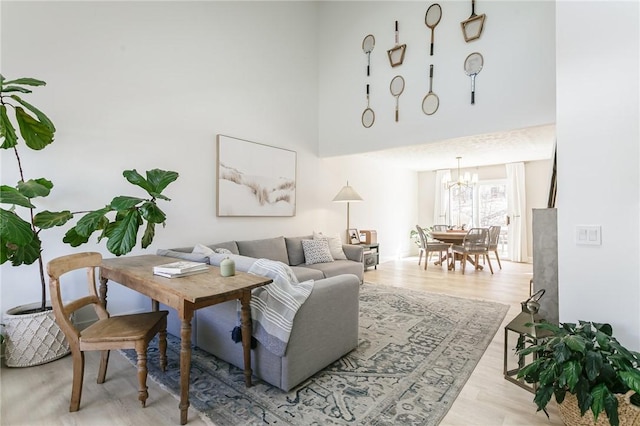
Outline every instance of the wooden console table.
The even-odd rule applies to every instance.
[[[159,302],[176,310],[181,321],[180,382],[180,425],[186,424],[189,404],[189,385],[190,379],[192,318],[195,310],[208,306],[236,299],[241,301],[241,317],[245,383],[247,387],[251,387],[251,354],[250,350],[251,332],[251,317],[250,310],[251,290],[273,282],[268,278],[240,272],[231,277],[221,277],[219,268],[210,266],[206,272],[179,278],[166,278],[153,275],[153,266],[171,262],[171,258],[151,255],[104,259],[101,267],[100,278],[100,296],[106,307],[107,299],[107,283],[109,279],[152,298],[153,310],[158,310]]]

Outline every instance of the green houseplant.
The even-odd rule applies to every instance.
[[[130,252],[136,245],[139,229],[145,225],[141,241],[142,248],[148,247],[153,241],[156,224],[165,224],[166,215],[157,205],[158,200],[171,200],[162,193],[167,186],[178,178],[178,173],[158,169],[148,170],[145,178],[135,170],[126,170],[122,174],[130,183],[145,190],[148,197],[116,196],[106,206],[96,210],[73,212],[68,210],[56,212],[46,211],[36,212],[35,199],[48,196],[54,184],[46,178],[27,179],[19,151],[20,147],[38,151],[42,150],[54,142],[55,126],[48,116],[20,96],[32,93],[32,88],[46,85],[44,81],[31,78],[7,80],[0,74],[0,148],[12,152],[17,162],[18,180],[15,186],[1,184],[0,189],[0,203],[8,208],[0,208],[0,265],[10,261],[12,266],[28,265],[37,262],[39,267],[41,294],[39,306],[30,306],[30,311],[41,312],[50,310],[46,305],[46,289],[41,232],[46,229],[64,225],[78,214],[84,215],[65,234],[63,241],[75,247],[87,242],[94,232],[99,231],[98,241],[106,238],[108,251],[118,256]],[[9,351],[12,346],[9,325],[5,324]],[[43,362],[36,361],[28,365],[36,365]],[[21,315],[25,313],[19,310],[14,314]],[[7,365],[11,365],[7,355]]]
[[[522,346],[516,351],[520,355],[536,354],[536,359],[518,371],[518,377],[529,383],[538,383],[534,399],[539,410],[544,410],[553,396],[561,406],[568,394],[575,395],[581,416],[591,409],[594,422],[602,412],[606,413],[611,425],[616,426],[620,423],[619,413],[622,408],[618,404],[625,399],[620,397],[631,391],[636,392],[629,399],[631,405],[640,406],[640,354],[629,350],[622,346],[613,335],[612,327],[608,324],[581,321],[577,324],[565,323],[558,326],[545,322],[534,325],[540,329],[550,331],[550,335],[527,347]],[[637,415],[640,422],[640,407],[637,407]]]

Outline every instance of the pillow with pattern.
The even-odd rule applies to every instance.
[[[320,232],[313,231],[313,239],[326,239],[328,242],[330,251],[333,259],[336,260],[346,260],[347,258],[343,250],[342,246],[342,242],[339,233],[336,233],[332,235],[327,235]]]
[[[305,264],[310,265],[320,263],[326,263],[331,262],[334,260],[331,254],[329,247],[328,241],[325,239],[315,239],[311,240],[303,239],[302,243],[305,259]]]

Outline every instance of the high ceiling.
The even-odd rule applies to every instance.
[[[462,157],[460,167],[465,168],[519,162],[543,160],[552,158],[555,144],[555,124],[550,124],[509,131],[470,136],[440,141],[427,144],[402,147],[367,153],[363,155],[393,163],[398,166],[418,171],[429,171],[457,167],[456,157]]]

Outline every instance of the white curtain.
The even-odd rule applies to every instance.
[[[507,198],[508,214],[510,221],[508,229],[508,249],[509,257],[512,261],[519,262],[527,261],[526,214],[525,179],[525,171],[524,162],[506,164],[506,170],[507,182],[506,186]]]
[[[449,202],[448,191],[443,186],[444,179],[451,180],[451,175],[450,170],[444,169],[446,170],[436,170],[434,198],[435,199],[434,206],[433,224],[449,224],[450,217],[448,217],[449,211]]]

